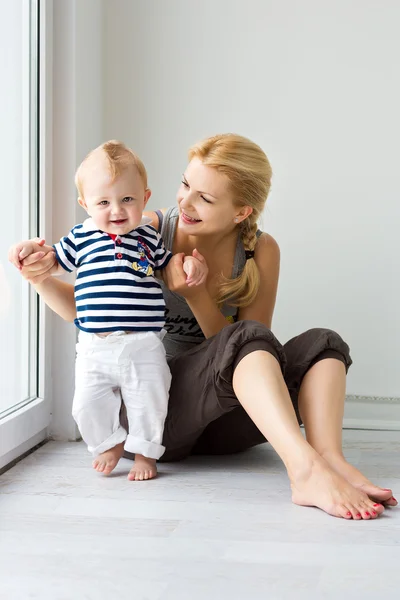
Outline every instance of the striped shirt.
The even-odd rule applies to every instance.
[[[92,333],[122,331],[133,331],[137,332],[150,331],[158,332],[163,328],[165,321],[165,304],[161,287],[154,275],[154,271],[164,269],[173,255],[166,249],[159,233],[148,224],[151,220],[144,216],[139,226],[128,234],[121,235],[111,235],[98,229],[91,218],[76,226],[54,246],[59,264],[68,272],[77,270],[75,285],[75,297],[77,313],[75,324],[81,330]]]

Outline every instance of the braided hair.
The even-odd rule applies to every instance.
[[[206,139],[194,145],[189,151],[189,160],[198,157],[204,165],[212,167],[228,177],[235,204],[239,207],[248,206],[252,208],[251,214],[237,226],[240,232],[247,259],[242,273],[236,279],[227,279],[221,275],[218,293],[216,300],[219,306],[226,302],[233,306],[242,307],[247,306],[252,303],[256,296],[260,285],[260,277],[258,268],[253,258],[257,240],[258,219],[264,208],[271,184],[272,170],[267,157],[259,146],[247,138],[234,134],[221,134]]]

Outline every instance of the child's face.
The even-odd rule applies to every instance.
[[[110,234],[124,235],[136,228],[141,222],[143,211],[151,194],[150,190],[146,190],[136,167],[131,166],[113,180],[110,175],[108,165],[101,160],[85,175],[83,186],[84,198],[78,198],[80,205],[84,208],[100,230]]]

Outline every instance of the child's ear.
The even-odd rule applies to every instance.
[[[78,202],[81,207],[86,211],[88,210],[87,205],[84,199],[85,198],[78,197]]]
[[[147,203],[151,196],[151,192],[152,193],[150,189],[146,189],[145,191],[144,198],[144,207],[145,207]]]

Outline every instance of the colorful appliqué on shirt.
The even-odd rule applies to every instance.
[[[139,237],[137,245],[137,250],[139,254],[139,260],[132,263],[132,268],[137,271],[144,273],[148,276],[153,275],[154,271],[149,261],[151,257],[151,253],[149,248],[145,242],[144,242],[143,238]]]

